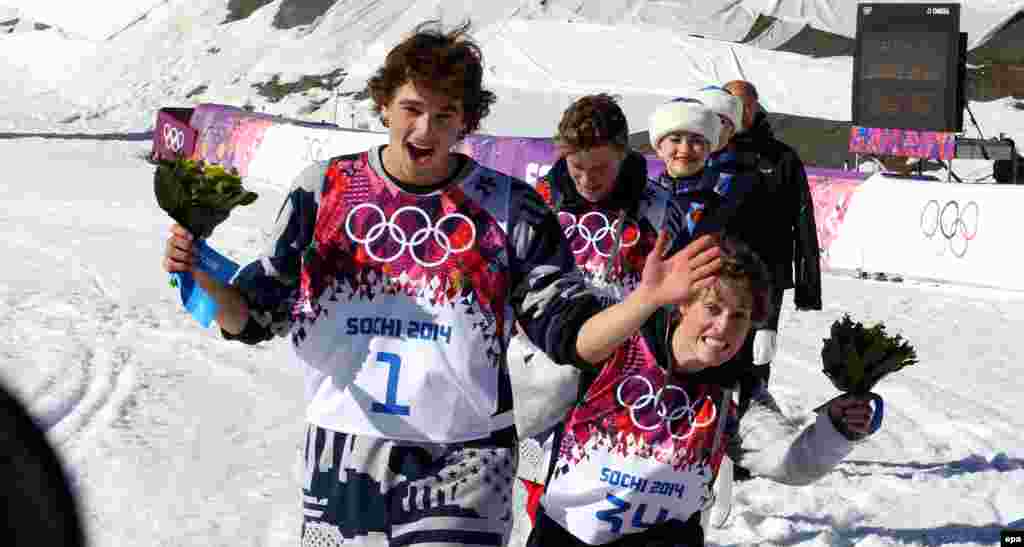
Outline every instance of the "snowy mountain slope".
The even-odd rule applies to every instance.
[[[0,22],[4,10],[18,10],[26,18],[60,28],[75,38],[97,41],[103,40],[146,12],[153,5],[163,0],[103,0],[99,2],[74,2],[63,0],[0,0]]]
[[[144,131],[152,126],[157,108],[211,102],[251,106],[259,111],[323,121],[356,119],[362,127],[377,127],[364,105],[338,95],[359,90],[368,72],[381,61],[388,48],[421,21],[437,17],[451,24],[470,19],[484,50],[488,81],[502,98],[483,128],[485,132],[544,137],[565,106],[580,94],[605,90],[620,93],[634,129],[643,130],[648,113],[661,101],[697,87],[734,78],[748,78],[759,83],[764,104],[774,112],[833,120],[848,120],[850,112],[851,57],[815,58],[694,36],[680,21],[739,21],[744,13],[769,12],[786,17],[811,16],[820,12],[794,10],[795,3],[612,0],[607,2],[521,0],[483,3],[466,0],[314,0],[163,0],[133,5],[117,3],[79,18],[78,24],[103,26],[116,19],[121,26],[108,41],[72,39],[55,31],[0,35],[0,67],[19,77],[0,83],[34,98],[31,111],[7,111],[0,102],[0,128],[35,121],[60,132]],[[982,122],[986,134],[1024,135],[1010,119],[998,114]],[[1013,4],[997,5],[976,0],[970,13],[1012,13]],[[37,4],[19,0],[0,0],[26,7]],[[819,0],[817,10],[832,0]]]

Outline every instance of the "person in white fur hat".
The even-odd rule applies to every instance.
[[[740,199],[752,189],[757,180],[756,163],[756,156],[739,150],[732,142],[744,119],[744,103],[741,98],[733,95],[725,89],[715,86],[708,86],[693,94],[693,98],[699,101],[717,115],[722,124],[719,145],[707,156],[705,178],[720,195],[733,194],[737,199],[733,202],[738,206]],[[732,210],[730,216],[736,213]]]
[[[665,171],[654,183],[671,191],[677,202],[687,214],[689,231],[693,237],[710,232],[721,231],[732,217],[752,184],[752,180],[742,176],[737,185],[731,165],[709,159],[716,157],[730,160],[728,149],[719,147],[720,139],[732,137],[723,131],[723,122],[711,105],[725,103],[712,101],[706,92],[703,100],[697,96],[677,98],[661,105],[651,114],[648,131],[652,147],[665,164]]]
[[[660,185],[676,193],[699,182],[707,159],[712,150],[717,149],[722,130],[721,120],[704,103],[695,98],[681,97],[660,105],[650,116],[648,133],[652,147],[657,155],[665,164],[665,173],[658,181]]]
[[[742,125],[744,117],[744,104],[740,98],[733,95],[723,88],[716,86],[707,86],[694,94],[693,98],[699,100],[713,112],[717,114],[722,124],[722,129],[718,145],[713,152],[719,152],[727,147]]]

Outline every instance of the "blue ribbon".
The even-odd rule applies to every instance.
[[[176,272],[171,274],[171,286],[178,288],[181,301],[184,307],[202,327],[207,328],[216,316],[218,308],[216,302],[195,280],[191,273],[185,272]],[[198,261],[197,267],[227,286],[239,268],[238,264],[209,247],[204,241],[200,240],[195,245]]]
[[[869,393],[871,399],[875,404],[875,408],[870,426],[869,427],[869,434],[875,433],[880,427],[882,422],[884,411],[884,406],[883,399],[878,395],[874,393]]]

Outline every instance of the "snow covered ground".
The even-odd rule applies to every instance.
[[[294,546],[301,515],[299,458],[303,428],[302,386],[298,372],[283,364],[284,342],[253,348],[221,340],[215,330],[202,330],[184,313],[159,264],[169,222],[152,196],[152,168],[140,158],[151,148],[147,140],[43,139],[31,134],[141,132],[152,126],[156,108],[208,101],[239,105],[252,96],[251,83],[285,69],[312,74],[338,56],[356,56],[364,44],[331,42],[332,32],[368,36],[390,18],[386,2],[374,9],[375,27],[339,7],[321,28],[308,33],[269,30],[270,11],[221,27],[225,2],[184,0],[158,3],[144,22],[110,41],[101,43],[49,30],[0,35],[0,158],[7,160],[0,186],[0,250],[6,258],[0,281],[0,380],[17,390],[43,425],[73,476],[94,546]],[[818,351],[831,323],[845,311],[864,321],[882,320],[916,344],[922,363],[885,380],[877,391],[888,400],[884,428],[823,481],[800,489],[758,480],[737,484],[730,525],[709,535],[717,545],[889,546],[894,545],[995,545],[1003,527],[1024,528],[1024,380],[1018,370],[1024,351],[1018,343],[1024,320],[1024,293],[908,282],[899,284],[825,275],[823,312],[798,312],[786,300],[772,385],[787,414],[800,423],[835,392],[820,370]],[[212,245],[239,261],[253,257],[284,197],[278,189],[255,186],[261,197],[254,205],[241,209],[213,236]],[[595,66],[632,66],[626,101],[658,96],[664,83],[655,66],[645,71],[624,40],[604,46]],[[532,119],[537,134],[548,134],[556,122],[537,102],[553,81],[523,77],[517,94],[503,94],[509,123]],[[987,137],[1003,131],[1024,143],[1024,113],[1006,99],[972,105]],[[136,17],[137,2],[79,14],[75,22],[82,36],[103,35],[110,21]],[[809,64],[787,56],[778,79],[796,84]],[[315,95],[257,106],[290,114]],[[830,98],[807,107],[849,113],[848,105]],[[833,85],[827,97],[843,97],[844,76],[814,82]],[[509,83],[517,79],[510,56],[497,73]],[[608,41],[614,27],[591,27],[589,35]],[[559,111],[576,87],[551,99]],[[782,57],[745,50],[770,65]],[[553,55],[521,67],[555,66]],[[27,10],[47,3],[2,0]],[[518,514],[516,544],[523,540],[525,518]],[[191,99],[185,96],[205,82],[210,90]],[[527,54],[546,51],[538,41]]]
[[[280,366],[274,355],[281,347],[247,348],[219,341],[212,330],[202,333],[181,310],[158,262],[168,224],[152,197],[151,168],[137,157],[150,144],[28,140],[0,140],[0,157],[17,159],[18,169],[0,182],[4,254],[10,259],[0,284],[4,337],[0,367],[4,381],[21,393],[50,435],[76,479],[92,537],[96,546],[191,545],[247,545],[284,545],[296,529],[301,497],[295,486],[296,456],[302,431],[301,384],[296,373]],[[224,249],[252,249],[266,218],[272,218],[279,197],[266,194],[263,200],[238,215],[239,223],[223,229]]]
[[[9,173],[0,180],[0,252],[9,258],[0,274],[0,328],[9,335],[0,340],[0,377],[28,402],[72,472],[95,547],[136,546],[293,545],[301,513],[299,459],[304,416],[299,373],[283,364],[284,341],[253,348],[220,340],[215,329],[202,330],[183,312],[159,265],[168,222],[152,196],[151,167],[140,158],[150,143],[26,138],[0,140],[0,157],[9,158]],[[877,391],[887,399],[887,416],[882,430],[821,482],[797,489],[758,479],[737,485],[732,522],[709,536],[718,545],[994,545],[1002,527],[1024,525],[1024,416],[1018,411],[1024,388],[1019,368],[1024,352],[1017,340],[1024,321],[1024,294],[932,284],[878,282],[826,275],[823,312],[796,312],[788,299],[782,318],[780,352],[773,373],[773,387],[786,413],[801,424],[809,420],[811,409],[835,394],[821,370],[818,353],[831,322],[847,312],[864,321],[882,320],[916,344],[922,362],[885,380]],[[277,189],[257,187],[261,199],[240,210],[214,236],[212,244],[238,260],[251,259],[284,196]]]

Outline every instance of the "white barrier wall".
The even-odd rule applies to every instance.
[[[276,124],[267,128],[262,141],[248,164],[247,178],[279,187],[287,190],[297,175],[312,163],[341,155],[362,152],[373,146],[386,143],[388,135],[384,133],[342,131],[332,128],[313,128],[287,124]]]
[[[870,272],[898,273],[905,276],[944,280],[1024,291],[1024,259],[1021,255],[1021,235],[1019,229],[1024,223],[1024,186],[950,183],[897,179],[878,174],[862,183],[851,200],[843,222],[829,248],[829,267],[844,269],[863,269]]]

